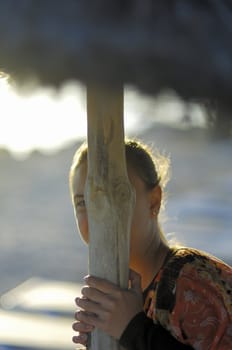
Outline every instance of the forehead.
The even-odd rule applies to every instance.
[[[87,163],[85,162],[81,164],[80,164],[73,175],[72,184],[73,195],[81,194],[82,195],[84,194],[85,186],[87,175]],[[127,168],[129,180],[134,188],[135,188],[136,192],[142,192],[147,189],[146,188],[145,184],[132,168],[129,165],[128,170]]]

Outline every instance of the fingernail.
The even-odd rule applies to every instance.
[[[81,311],[76,311],[75,314],[75,318],[78,322],[81,314]]]
[[[79,337],[78,336],[74,336],[73,335],[72,340],[74,343],[78,343]]]
[[[72,339],[73,342],[78,344],[82,344],[83,346],[82,342],[86,342],[86,338],[84,336],[80,335],[78,336],[73,336]]]

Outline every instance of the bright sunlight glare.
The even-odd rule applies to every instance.
[[[32,93],[20,94],[7,83],[6,79],[0,79],[0,101],[1,105],[0,124],[0,148],[6,148],[17,157],[24,157],[31,151],[35,149],[50,152],[62,147],[71,142],[81,139],[86,138],[87,134],[86,92],[85,87],[75,82],[70,82],[64,85],[58,90],[51,88],[41,88],[33,89]],[[135,110],[131,109],[126,112],[125,125],[126,132],[136,128],[138,119]],[[130,107],[133,103],[129,98],[127,103]]]
[[[86,134],[86,122],[85,93],[82,87],[71,83],[64,86],[61,90],[57,91],[50,88],[37,89],[33,94],[28,95],[20,95],[10,86],[5,81],[1,81],[0,86],[1,116],[0,114],[0,147],[9,149],[13,153],[21,154],[26,153],[33,149],[52,150],[62,146],[69,141],[84,137]]]
[[[34,149],[46,152],[51,152],[63,147],[71,142],[86,138],[87,132],[86,93],[84,86],[75,82],[68,82],[59,89],[49,88],[33,88],[30,94],[24,90],[20,93],[8,84],[7,80],[0,77],[0,101],[1,105],[0,124],[0,148],[4,148],[8,150],[18,157],[24,157]],[[181,125],[180,121],[185,113],[186,107],[179,98],[161,97],[155,100],[148,96],[142,95],[135,90],[127,87],[125,91],[124,112],[125,134],[141,132],[144,128],[148,128],[154,121],[169,124]],[[204,118],[201,110],[196,106],[188,106],[188,112],[191,112],[192,118],[192,122],[199,126],[204,126]]]

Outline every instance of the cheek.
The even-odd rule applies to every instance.
[[[133,213],[131,227],[131,252],[136,251],[142,247],[145,241],[148,234],[150,234],[149,225],[151,220],[150,219],[150,212],[148,203],[144,200],[139,200],[137,202]]]
[[[131,235],[130,239],[131,243],[131,247],[132,251],[139,245],[139,237],[143,235],[142,234],[141,230],[143,230],[143,224],[144,226],[143,218],[140,211],[139,212],[138,206],[136,206],[133,213],[131,225]]]
[[[146,200],[138,200],[136,203],[133,214],[132,219],[132,230],[138,230],[145,229],[147,223],[149,218],[149,206]]]
[[[88,225],[87,214],[85,213],[80,213],[82,214],[77,214],[77,225],[79,229],[80,234],[85,243],[89,244],[89,238]]]

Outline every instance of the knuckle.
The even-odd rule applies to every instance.
[[[119,300],[123,298],[123,291],[119,289],[116,291],[115,292],[115,296],[117,300]]]
[[[90,288],[86,286],[84,286],[83,288],[82,286],[81,293],[83,296],[88,296],[89,290]]]
[[[77,327],[76,323],[73,323],[72,325],[72,329],[75,331],[77,331]]]
[[[95,285],[97,278],[93,276],[90,276],[90,275],[86,277],[85,280],[86,284],[90,286],[95,286]]]
[[[78,310],[75,314],[75,319],[78,321],[82,320],[81,319],[81,312],[79,311]]]
[[[116,306],[115,300],[111,300],[113,299],[107,301],[109,302],[106,304],[108,304],[108,308],[111,310],[113,310],[117,307]]]
[[[80,331],[81,327],[81,323],[80,322],[76,322],[72,324],[72,329],[75,331]]]
[[[94,289],[92,287],[88,287],[86,286],[82,288],[81,292],[83,297],[88,299],[92,299],[94,296]]]
[[[78,304],[81,308],[85,308],[87,304],[87,301],[84,299],[80,299]]]

